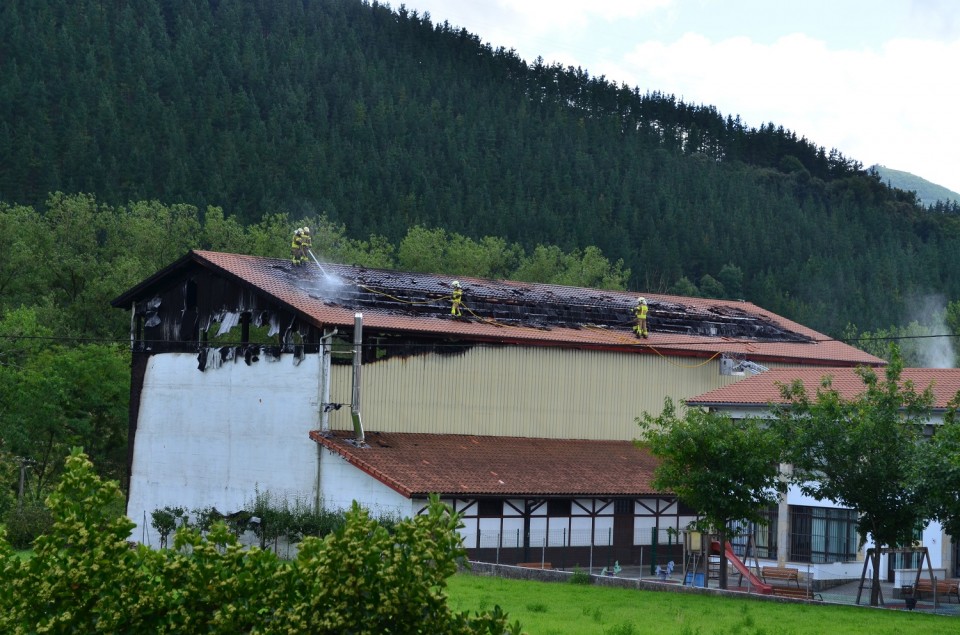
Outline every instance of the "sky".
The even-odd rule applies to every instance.
[[[494,47],[512,49],[529,64],[540,55],[546,63],[577,67],[621,85],[674,95],[687,103],[715,106],[724,117],[739,115],[745,125],[756,128],[770,121],[866,167],[876,164],[912,173],[960,194],[960,0],[404,0],[407,10],[429,13],[433,22],[463,27]]]

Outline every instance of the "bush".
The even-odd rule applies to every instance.
[[[33,500],[24,500],[22,506],[14,506],[7,511],[4,520],[6,527],[6,538],[15,549],[28,549],[39,536],[49,532],[53,524],[53,518],[50,512],[42,502]]]
[[[587,585],[593,583],[590,574],[577,567],[575,567],[570,579],[571,584]]]
[[[34,557],[23,563],[3,539],[0,544],[0,633],[263,633],[417,633],[485,634],[520,633],[520,624],[510,625],[500,608],[474,617],[448,609],[445,583],[465,554],[457,530],[460,519],[433,496],[424,515],[398,521],[390,533],[356,505],[346,514],[344,526],[324,538],[305,538],[295,561],[282,561],[272,552],[255,547],[245,550],[225,523],[215,522],[205,537],[198,528],[182,527],[176,533],[173,550],[153,550],[141,545],[132,550],[126,541],[135,523],[110,513],[121,494],[116,483],[100,481],[87,458],[76,449],[68,459],[66,472],[48,502],[55,522],[51,531],[36,540]]]
[[[171,533],[176,530],[179,521],[179,526],[185,526],[187,517],[185,508],[167,506],[161,509],[157,509],[151,512],[151,526],[158,532],[160,540],[160,548],[166,548],[168,544],[168,538]]]

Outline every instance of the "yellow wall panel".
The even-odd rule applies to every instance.
[[[679,401],[734,382],[743,378],[719,375],[719,357],[709,360],[643,354],[511,346],[476,346],[462,353],[441,355],[435,353],[385,359],[362,366],[361,412],[365,431],[465,434],[557,438],[634,439],[639,433],[634,419],[646,411],[658,415],[667,396]],[[332,369],[331,402],[349,402],[351,393],[351,366],[338,364]],[[330,424],[333,429],[352,429],[348,407],[332,413]]]

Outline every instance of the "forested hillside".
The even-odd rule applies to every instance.
[[[936,212],[947,213],[960,213],[960,195],[942,186],[930,182],[919,176],[906,172],[892,169],[878,164],[869,167],[869,171],[876,173],[884,183],[892,187],[911,192],[915,192],[920,203]]]
[[[622,260],[632,289],[740,296],[834,335],[851,322],[869,330],[907,321],[913,297],[937,292],[948,299],[960,298],[960,218],[954,208],[935,213],[919,208],[913,195],[889,189],[854,161],[771,123],[753,129],[709,106],[693,106],[649,87],[618,86],[579,69],[524,62],[511,52],[483,46],[479,37],[406,11],[353,0],[47,0],[7,0],[0,5],[0,202],[28,206],[46,217],[49,195],[87,193],[109,206],[155,200],[164,205],[216,206],[246,227],[278,212],[297,218],[324,214],[356,241],[371,238],[397,246],[413,227],[442,228],[476,240],[496,236],[533,254],[537,245],[554,245],[565,252],[597,246],[610,261]]]

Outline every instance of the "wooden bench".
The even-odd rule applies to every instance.
[[[516,566],[525,568],[540,569],[552,569],[552,564],[549,562],[520,562]]]
[[[773,595],[780,597],[783,597],[799,599],[815,601],[823,601],[822,595],[806,588],[780,587],[775,586],[773,589]]]
[[[766,584],[772,581],[788,582],[793,581],[798,589],[799,587],[799,572],[796,568],[761,566],[761,576]]]
[[[936,593],[939,598],[946,597],[948,602],[952,598],[956,599],[960,604],[960,580],[956,579],[945,579],[936,581]],[[920,600],[924,594],[929,594],[932,598],[933,590],[933,584],[929,578],[921,578],[913,589],[913,596]]]

